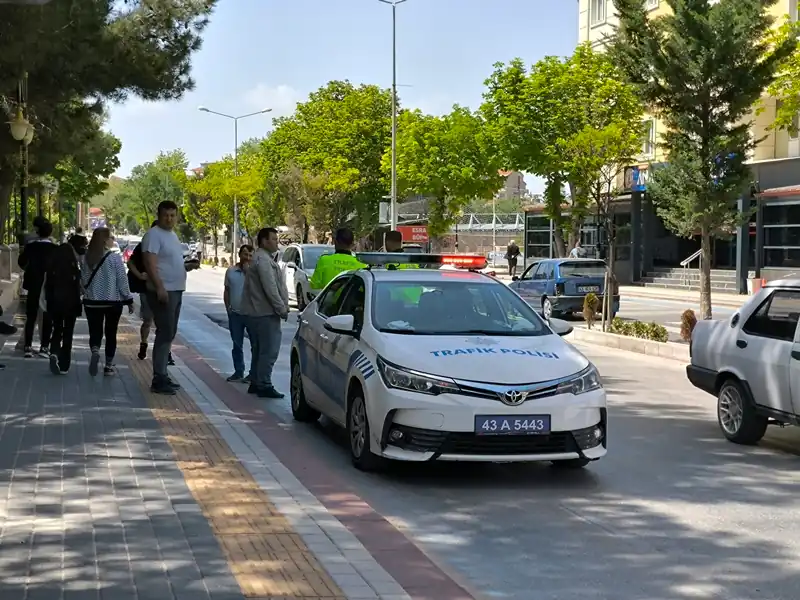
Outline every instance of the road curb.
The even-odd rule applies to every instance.
[[[672,342],[659,342],[599,331],[580,328],[576,328],[566,338],[571,341],[591,344],[631,352],[688,363],[689,359],[689,348],[687,344],[680,344]]]
[[[634,290],[626,289],[621,292],[621,298],[651,299],[657,301],[662,301],[666,300],[676,302],[685,302],[691,305],[695,305],[699,303],[699,294],[694,298],[666,295],[668,294],[659,294]],[[713,307],[718,307],[738,309],[751,297],[747,295],[735,296],[728,298],[727,297],[721,298],[712,294],[711,303]]]

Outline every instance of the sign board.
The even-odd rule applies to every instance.
[[[106,219],[104,215],[100,215],[98,216],[89,216],[90,229],[93,230],[100,228],[107,228],[107,223]]]
[[[413,226],[398,226],[397,229],[402,235],[404,243],[425,243],[429,241],[427,226],[423,225],[415,225]]]
[[[648,176],[648,171],[647,167],[633,166],[625,167],[624,174],[624,190],[627,192],[642,192],[646,191]]]

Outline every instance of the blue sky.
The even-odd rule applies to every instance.
[[[291,114],[296,103],[331,79],[348,79],[355,83],[372,83],[389,87],[391,83],[391,8],[377,0],[221,0],[204,35],[203,47],[192,60],[196,89],[177,102],[145,103],[136,98],[112,107],[108,128],[122,140],[119,175],[126,176],[135,165],[151,160],[162,150],[184,149],[193,167],[233,151],[233,125],[229,120],[197,111],[199,104],[223,113],[240,115],[271,106],[273,113],[240,121],[240,140],[263,136],[271,127],[271,117]],[[495,62],[520,57],[530,64],[547,55],[567,55],[577,42],[577,0],[409,0],[397,8],[399,98],[403,105],[439,115],[457,103],[475,108],[480,104],[483,85]],[[532,191],[540,191],[540,183],[529,177]]]

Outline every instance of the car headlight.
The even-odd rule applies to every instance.
[[[387,387],[397,389],[433,395],[456,392],[459,390],[457,384],[451,380],[410,370],[388,363],[380,357],[377,358],[378,369],[384,382]]]
[[[579,373],[573,378],[558,385],[556,394],[572,394],[576,395],[602,388],[602,383],[598,372],[592,364],[588,367]]]

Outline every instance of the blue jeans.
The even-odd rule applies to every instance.
[[[234,375],[243,376],[245,367],[243,350],[244,338],[247,323],[247,318],[242,314],[230,311],[228,313],[228,320],[229,330],[233,346],[231,351],[234,370]],[[250,376],[252,376],[252,366],[255,359],[254,353],[251,362],[251,369]]]
[[[272,372],[280,351],[281,341],[281,319],[276,315],[255,317],[247,317],[247,330],[250,338],[253,361],[251,367],[251,384],[259,388],[268,388],[273,387],[272,378]]]

